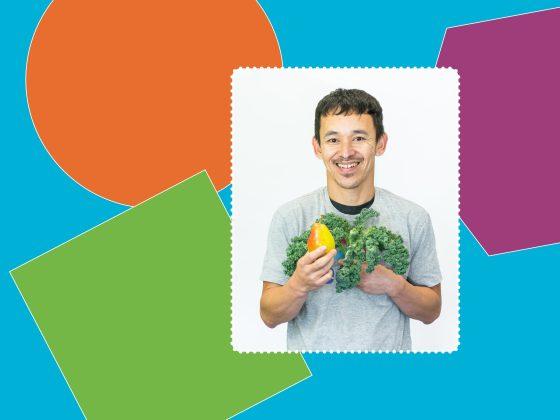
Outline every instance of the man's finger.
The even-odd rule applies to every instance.
[[[319,258],[313,263],[311,264],[310,269],[313,271],[318,271],[330,264],[331,266],[334,261],[334,258],[336,254],[336,249],[334,249],[327,254]]]
[[[333,276],[333,272],[334,271],[330,270],[328,272],[319,279],[319,284],[322,285],[326,284],[332,277]]]
[[[327,264],[320,270],[319,271],[319,277],[321,277],[327,273],[328,272],[333,270],[332,266],[329,266],[329,264]]]
[[[321,246],[313,251],[306,253],[302,258],[302,262],[307,265],[311,264],[324,254],[326,250],[326,246]]]

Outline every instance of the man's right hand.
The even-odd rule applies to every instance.
[[[298,260],[295,271],[288,282],[293,288],[300,292],[305,293],[318,289],[324,285],[332,278],[333,274],[331,268],[334,264],[334,260],[337,250],[335,249],[325,254],[327,248],[323,246],[315,250],[307,253]]]

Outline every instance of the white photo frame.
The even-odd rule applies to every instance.
[[[320,99],[337,88],[355,88],[364,90],[377,98],[383,107],[384,125],[389,138],[386,153],[375,160],[375,184],[420,205],[428,211],[432,221],[442,276],[442,309],[440,318],[428,326],[411,319],[412,352],[451,352],[457,350],[459,342],[459,76],[456,70],[447,68],[339,68],[267,69],[235,69],[232,78],[232,347],[238,352],[286,352],[286,323],[270,330],[259,317],[259,303],[262,287],[260,278],[271,216],[278,206],[327,184],[323,162],[314,157],[312,146],[315,107]]]

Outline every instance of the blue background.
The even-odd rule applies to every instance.
[[[467,229],[461,224],[461,349],[454,354],[382,355],[305,355],[314,376],[243,413],[237,417],[276,418],[299,417],[419,417],[442,418],[469,416],[551,416],[556,410],[555,380],[559,372],[555,332],[558,328],[554,310],[560,289],[553,263],[559,261],[560,245],[488,257]],[[74,183],[51,159],[35,133],[28,111],[25,93],[25,63],[32,34],[49,1],[4,1],[0,15],[1,74],[0,121],[2,188],[0,278],[0,418],[82,418],[79,408],[9,274],[10,270],[128,208],[104,200]],[[451,2],[428,2],[412,4],[401,2],[350,2],[315,1],[306,3],[261,1],[279,40],[284,66],[434,66],[446,27],[558,6],[558,2],[473,1],[463,7],[452,6]],[[229,208],[229,188],[219,193]]]

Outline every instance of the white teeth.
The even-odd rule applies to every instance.
[[[352,168],[358,165],[358,162],[352,162],[350,163],[343,164],[341,163],[337,163],[337,167],[338,166],[342,168],[347,169]]]

